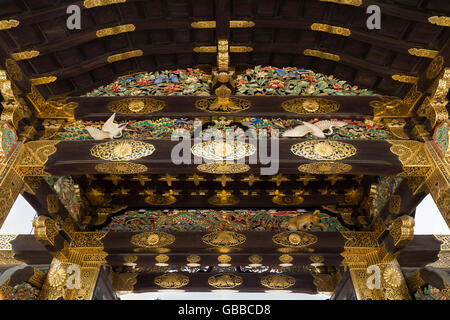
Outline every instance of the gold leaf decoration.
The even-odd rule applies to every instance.
[[[319,98],[296,98],[283,102],[281,105],[282,108],[287,111],[299,114],[322,114],[339,111],[340,105],[338,102],[331,100]]]
[[[135,235],[131,238],[130,242],[135,245],[140,247],[149,248],[165,247],[171,244],[175,241],[175,236],[164,232],[153,231],[155,232],[146,232]]]
[[[208,284],[213,287],[220,289],[230,289],[242,285],[243,281],[243,278],[239,276],[232,274],[217,274],[219,275],[215,275],[208,278]]]
[[[216,232],[208,233],[202,237],[202,241],[207,244],[212,246],[219,247],[229,247],[236,246],[242,244],[246,241],[246,237],[242,234],[236,232],[228,231],[218,231]]]
[[[192,154],[196,156],[201,157],[208,160],[223,161],[238,160],[252,155],[256,152],[256,148],[254,145],[235,140],[229,142],[229,141],[213,140],[195,144],[191,149]]]
[[[105,163],[97,164],[94,169],[101,173],[110,174],[118,174],[120,175],[125,174],[129,174],[142,173],[148,171],[148,168],[144,165],[135,163],[127,162],[118,162],[114,163]]]
[[[325,141],[317,140],[315,141],[307,141],[296,144],[294,144],[291,148],[292,153],[299,156],[312,160],[342,160],[353,156],[357,153],[357,149],[353,145],[336,141]]]
[[[431,16],[433,17],[429,17],[428,20],[431,24],[435,24],[441,26],[450,27],[450,17],[442,16]]]
[[[298,171],[311,174],[339,174],[346,173],[352,170],[352,165],[336,162],[314,162],[305,164],[299,166]]]
[[[232,53],[243,53],[252,52],[253,50],[253,48],[248,46],[230,46],[229,48],[229,52]]]
[[[250,170],[250,166],[246,164],[238,164],[216,163],[208,163],[206,164],[202,164],[197,167],[198,170],[202,172],[208,173],[219,174],[233,174],[242,173],[246,172]]]
[[[350,29],[346,28],[345,28],[318,23],[313,23],[311,26],[311,30],[316,31],[326,32],[327,33],[340,35],[345,36],[347,37],[351,35],[351,33]]]
[[[0,30],[5,30],[17,27],[20,23],[19,21],[10,19],[12,20],[0,20]]]
[[[116,35],[122,33],[135,31],[135,26],[132,24],[127,24],[125,25],[121,25],[113,27],[101,29],[96,32],[96,36],[100,38],[103,37]]]
[[[164,101],[162,101],[150,98],[127,98],[129,99],[124,99],[112,102],[108,104],[108,109],[113,112],[123,114],[145,114],[154,112],[162,110],[166,105]]]
[[[140,141],[134,140],[123,140],[121,141],[113,141],[96,145],[92,147],[90,151],[92,156],[105,160],[112,161],[123,161],[134,160],[142,158],[151,155],[155,151],[155,147],[151,144]]]
[[[426,75],[428,79],[433,79],[437,77],[440,73],[443,68],[444,64],[444,59],[442,56],[439,56],[435,57],[428,67]]]
[[[383,277],[385,281],[388,285],[396,288],[400,286],[401,285],[403,281],[403,277],[399,268],[394,265],[387,266],[383,273]]]
[[[222,191],[213,196],[208,199],[208,202],[214,205],[218,206],[235,205],[239,202],[239,198],[235,196],[233,196],[231,192],[224,190],[222,190]]]
[[[399,75],[395,74],[397,75],[392,75],[392,79],[396,81],[405,83],[416,84],[418,80],[418,77],[414,76],[406,75]]]
[[[57,77],[55,76],[42,76],[44,77],[33,78],[29,81],[31,81],[32,85],[42,85],[51,83],[56,81],[57,79]]]
[[[333,3],[345,5],[358,6],[358,7],[361,6],[362,2],[362,0],[321,0],[319,1],[326,2],[331,2]]]
[[[439,54],[439,51],[420,48],[410,48],[408,51],[409,54],[412,55],[420,57],[429,58],[433,59],[434,58]]]
[[[178,273],[168,273],[158,276],[154,279],[154,282],[157,286],[168,289],[176,289],[181,288],[189,284],[189,277],[185,275]]]
[[[310,56],[322,59],[330,60],[332,61],[339,62],[340,60],[340,56],[338,55],[333,54],[317,50],[309,49],[305,49],[307,50],[304,50],[303,54],[307,56]]]
[[[195,29],[205,29],[216,28],[216,21],[196,21],[191,23],[191,27]]]
[[[300,196],[294,195],[280,195],[272,197],[272,202],[279,205],[289,205],[287,206],[294,205],[299,205],[303,203],[304,202],[304,198]]]
[[[121,3],[124,3],[128,0],[85,0],[83,4],[85,8],[91,8],[95,7],[104,6]]]
[[[253,21],[241,20],[231,20],[229,24],[229,27],[232,28],[250,28],[255,26],[255,24]]]
[[[5,60],[5,66],[8,73],[11,78],[16,81],[21,81],[23,76],[22,73],[22,71],[14,59],[9,59],[9,58]]]
[[[156,195],[151,195],[145,198],[145,202],[151,205],[170,205],[176,202],[178,200],[172,195],[158,195],[154,194]]]
[[[287,247],[305,247],[316,243],[318,239],[315,235],[304,232],[298,231],[288,231],[280,233],[273,236],[272,239],[274,243]]]
[[[295,285],[296,280],[292,277],[284,274],[269,274],[271,275],[264,276],[261,280],[261,284],[265,287],[272,289],[280,290],[282,289],[286,289]]]
[[[107,58],[107,62],[110,63],[118,62],[119,61],[126,60],[131,58],[138,57],[143,55],[143,51],[141,50],[133,50],[131,51],[130,51],[118,54],[112,55]]]
[[[24,60],[31,59],[35,57],[39,56],[40,52],[35,50],[31,50],[29,51],[25,51],[16,53],[12,53],[11,56],[14,60],[19,61]]]
[[[59,210],[59,199],[57,195],[53,194],[49,194],[46,198],[47,204],[47,208],[49,213],[54,214],[58,212]]]

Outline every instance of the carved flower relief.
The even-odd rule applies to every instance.
[[[273,274],[266,276],[261,279],[261,284],[267,288],[280,290],[281,289],[286,289],[294,285],[296,281],[293,277],[282,274]]]
[[[166,273],[166,274],[159,276],[154,279],[154,282],[157,286],[168,289],[175,289],[183,287],[189,284],[189,279],[190,278],[185,275],[177,273]]]
[[[47,276],[48,280],[49,283],[51,287],[59,287],[64,285],[66,280],[67,276],[66,268],[59,262],[58,262],[54,264],[53,265]]]
[[[357,153],[357,149],[353,145],[336,141],[307,141],[295,144],[291,148],[292,153],[299,156],[312,160],[342,160],[353,156]]]
[[[126,161],[139,159],[151,155],[155,151],[155,147],[151,144],[140,141],[133,140],[131,141],[113,141],[105,143],[98,144],[91,148],[91,155],[98,158],[105,160],[114,161]]]
[[[208,284],[213,287],[221,289],[230,289],[242,285],[243,281],[243,278],[239,276],[232,274],[222,274],[218,275],[215,275],[208,278]]]
[[[392,265],[391,265],[387,267],[386,268],[383,273],[383,277],[386,283],[391,286],[396,288],[400,286],[402,282],[403,278],[401,272],[396,266]]]

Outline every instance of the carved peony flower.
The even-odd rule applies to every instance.
[[[123,142],[125,143],[120,143],[116,145],[112,151],[113,156],[120,159],[121,158],[125,158],[131,155],[132,151],[132,147],[130,144]]]
[[[323,157],[330,157],[334,152],[334,147],[328,143],[326,142],[319,142],[321,143],[317,143],[314,147],[314,152],[319,155]]]

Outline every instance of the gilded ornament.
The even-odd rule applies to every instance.
[[[231,97],[231,91],[226,85],[222,85],[215,90],[216,96],[215,98],[210,98],[197,100],[195,103],[196,108],[207,112],[218,113],[231,113],[240,112],[249,109],[251,105],[250,101],[241,98]]]
[[[228,255],[219,255],[217,259],[220,263],[221,264],[229,264],[230,261],[231,263],[231,257]]]
[[[151,205],[169,205],[174,204],[177,200],[175,196],[169,194],[157,195],[159,194],[155,194],[148,196],[143,200],[147,203]]]
[[[293,257],[287,254],[286,254],[279,256],[279,261],[283,264],[288,264],[292,265],[291,262],[293,261]]]
[[[297,98],[289,100],[282,103],[281,106],[286,111],[298,114],[322,114],[334,112],[338,111],[340,108],[340,104],[333,100],[324,99],[320,98]]]
[[[59,200],[58,196],[53,194],[50,194],[46,196],[47,206],[48,211],[50,214],[54,214],[58,212],[59,210]]]
[[[250,166],[246,164],[241,164],[235,163],[231,164],[225,163],[208,163],[206,164],[202,164],[197,167],[198,170],[202,172],[208,173],[219,174],[235,174],[242,173],[246,172],[250,170]]]
[[[52,267],[48,273],[47,278],[49,283],[51,287],[59,287],[64,286],[68,275],[67,274],[65,265],[59,262],[57,263],[52,264]]]
[[[213,46],[202,46],[198,47],[194,47],[193,51],[197,53],[216,53],[217,51],[217,47]]]
[[[191,149],[192,154],[198,157],[201,157],[208,160],[221,161],[228,161],[241,159],[253,155],[256,151],[256,147],[252,144],[246,143],[236,140],[229,141],[227,140],[213,140],[195,144],[194,144]]]
[[[164,247],[172,244],[175,240],[175,236],[164,232],[160,232],[154,231],[156,232],[146,232],[135,235],[131,238],[130,242],[135,245],[140,247],[149,248]]]
[[[431,168],[430,161],[424,149],[424,143],[418,141],[406,140],[386,140],[392,145],[390,151],[398,156],[399,160],[402,164],[404,172],[401,174],[408,176],[427,176]]]
[[[19,21],[10,19],[12,20],[0,20],[0,30],[5,30],[17,27],[20,23]]]
[[[261,256],[257,255],[251,255],[248,259],[251,264],[250,266],[260,266],[262,261],[263,261],[263,258]]]
[[[408,51],[409,54],[412,55],[420,57],[428,58],[432,59],[436,57],[439,53],[439,51],[420,48],[410,48]]]
[[[316,266],[322,266],[324,261],[324,257],[320,255],[311,255],[309,259],[310,259],[312,263],[311,265]]]
[[[238,203],[239,203],[239,198],[231,194],[233,193],[225,190],[222,190],[215,195],[209,198],[208,201],[210,203],[217,206],[234,205]]]
[[[220,289],[229,289],[234,288],[240,286],[243,282],[243,277],[232,274],[218,274],[208,278],[208,284],[213,287]]]
[[[357,149],[353,145],[336,141],[326,141],[316,140],[314,141],[307,141],[296,144],[294,144],[291,148],[292,153],[299,156],[312,160],[342,160],[353,156],[357,153]]]
[[[340,35],[345,36],[347,37],[351,35],[351,33],[350,29],[346,28],[345,28],[318,23],[313,23],[311,26],[311,30],[316,31],[326,32],[327,33]]]
[[[287,247],[306,247],[315,243],[319,240],[315,235],[304,232],[298,231],[287,231],[285,232],[279,233],[273,236],[272,239],[275,244],[281,245]]]
[[[385,268],[385,269],[383,273],[383,278],[386,283],[390,286],[397,288],[401,285],[403,281],[403,277],[401,273],[401,272],[396,265],[390,265]]]
[[[190,255],[185,259],[190,263],[196,263],[200,262],[200,256],[196,255]]]
[[[12,60],[14,59],[6,59],[5,62],[5,66],[8,73],[11,78],[12,79],[16,81],[21,81],[23,76],[22,71],[16,61]]]
[[[271,275],[264,276],[261,280],[261,285],[270,289],[273,289],[280,290],[289,288],[295,285],[296,280],[292,277],[284,274],[269,274]]]
[[[351,165],[338,162],[315,162],[311,163],[304,164],[299,166],[298,171],[311,174],[339,174],[346,173],[352,170],[352,166]]]
[[[400,195],[392,195],[389,201],[389,212],[393,214],[399,214],[400,212],[401,205],[402,199]]]
[[[169,256],[168,256],[164,254],[161,254],[157,256],[156,255],[155,260],[158,262],[156,263],[162,264],[166,264],[169,260]]]
[[[99,38],[109,36],[111,36],[123,33],[135,31],[136,27],[132,24],[127,24],[125,25],[121,25],[113,27],[101,29],[96,32],[96,36]]]
[[[295,205],[299,205],[303,203],[304,202],[304,198],[300,196],[296,195],[286,195],[282,194],[284,195],[277,195],[273,197],[272,198],[272,202],[279,205],[288,205],[286,206]]]
[[[149,156],[155,151],[155,147],[151,144],[140,141],[134,140],[124,140],[120,141],[113,141],[96,145],[92,147],[90,151],[91,155],[103,160],[114,161],[125,161],[134,160]]]
[[[304,50],[303,54],[307,56],[310,56],[322,59],[330,60],[332,61],[339,62],[340,60],[340,56],[338,55],[332,54],[330,53],[317,50],[309,49],[305,49],[307,50]]]
[[[46,162],[47,162],[49,157],[57,151],[56,145],[60,142],[59,141],[45,140],[39,140],[37,141],[33,141],[27,142],[24,146],[24,150],[20,157],[17,164],[16,169],[19,174],[23,176],[35,176],[50,175],[43,170]]]
[[[231,247],[239,245],[245,243],[246,239],[245,235],[230,231],[219,231],[215,232],[209,233],[202,237],[202,241],[206,244],[217,247]]]
[[[189,277],[185,275],[178,273],[168,273],[158,276],[154,279],[154,282],[157,286],[168,289],[176,289],[181,288],[189,284]]]
[[[83,4],[85,8],[91,8],[95,7],[111,5],[114,4],[124,3],[128,0],[85,0]]]
[[[191,27],[195,29],[207,29],[216,28],[216,21],[196,21],[191,23]]]
[[[444,59],[442,56],[439,56],[435,57],[428,67],[426,75],[428,79],[433,79],[437,77],[440,73],[441,72],[444,65]]]
[[[253,48],[248,46],[230,46],[229,48],[229,52],[232,53],[245,53],[252,52],[253,50]]]
[[[130,51],[118,54],[112,55],[107,58],[107,62],[110,63],[112,63],[120,61],[125,60],[136,57],[139,57],[143,55],[143,51],[141,50],[133,50],[131,51]]]
[[[396,81],[405,83],[416,84],[418,81],[418,77],[414,76],[405,75],[401,75],[395,74],[397,75],[392,75],[392,79]]]
[[[250,28],[255,26],[255,24],[253,21],[241,20],[231,20],[229,24],[229,27],[232,28]]]
[[[55,76],[41,76],[43,77],[39,77],[30,79],[32,85],[35,85],[33,86],[48,84],[56,81],[57,79],[57,77]]]
[[[11,56],[15,61],[19,61],[24,60],[31,59],[36,57],[39,56],[40,52],[35,50],[29,50],[31,51],[26,51],[14,53],[11,54]]]
[[[127,255],[123,257],[124,262],[129,265],[135,265],[135,263],[138,259],[139,258],[135,255]]]
[[[162,101],[150,98],[129,98],[115,101],[108,104],[108,109],[113,112],[121,114],[146,114],[162,110],[166,105],[164,101]]]
[[[389,228],[389,232],[393,239],[395,246],[405,246],[413,239],[414,235],[414,230],[415,222],[413,218],[404,214],[403,216],[396,218]]]
[[[428,20],[431,24],[434,24],[439,26],[450,27],[450,17],[442,16],[431,16],[433,17],[429,17]]]
[[[116,162],[114,163],[104,163],[98,164],[95,166],[95,170],[101,173],[108,174],[117,174],[121,175],[126,174],[131,174],[147,172],[148,168],[144,165],[130,162]]]

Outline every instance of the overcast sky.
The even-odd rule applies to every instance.
[[[154,293],[130,294],[121,295],[120,298],[124,300],[136,299],[143,300],[152,300],[156,299],[167,300],[206,300],[210,299],[219,300],[318,300],[329,299],[328,295],[313,295],[294,293],[230,293],[226,292],[214,293],[153,292]],[[430,195],[428,195],[417,208],[415,220],[415,234],[449,234],[450,231]],[[32,234],[32,221],[37,213],[34,210],[20,194],[5,222],[0,230],[0,234]]]

